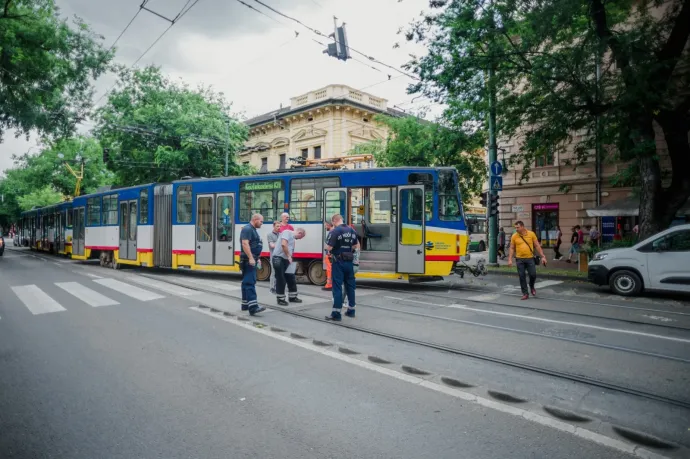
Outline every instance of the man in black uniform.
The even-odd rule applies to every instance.
[[[260,262],[260,255],[262,251],[262,241],[256,230],[262,226],[263,218],[261,214],[254,214],[251,219],[250,223],[242,228],[240,236],[241,243],[240,266],[243,275],[241,287],[242,299],[241,310],[248,310],[250,315],[254,315],[265,310],[265,308],[258,305],[256,290],[257,273],[258,265]]]
[[[346,289],[349,307],[345,314],[350,318],[355,318],[355,278],[354,265],[355,251],[359,249],[357,235],[354,229],[343,223],[343,217],[338,214],[332,217],[333,228],[328,235],[325,247],[330,254],[332,265],[332,282],[333,304],[331,315],[326,317],[327,320],[342,321],[341,311],[343,304],[343,283]]]

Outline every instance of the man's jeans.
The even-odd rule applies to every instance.
[[[523,295],[528,295],[531,289],[533,289],[536,281],[536,267],[535,262],[533,258],[516,258],[516,264],[519,276],[520,285]],[[529,283],[530,290],[528,290],[527,282],[526,277],[528,273],[530,278]]]

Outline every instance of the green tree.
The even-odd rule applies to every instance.
[[[48,188],[55,191],[60,196],[68,197],[74,194],[77,179],[70,173],[65,164],[69,164],[76,172],[80,171],[82,162],[84,166],[83,179],[81,185],[82,195],[94,191],[99,187],[111,183],[113,179],[112,173],[108,171],[102,161],[102,149],[100,145],[95,139],[86,136],[55,141],[48,144],[37,154],[27,153],[23,155],[14,157],[15,167],[5,171],[5,177],[0,183],[0,192],[4,197],[4,202],[0,209],[0,222],[5,223],[16,221],[21,210],[25,210],[20,203],[22,198],[33,199],[28,196],[51,196],[47,194],[36,194],[41,190]]]
[[[46,185],[46,186],[18,198],[18,202],[19,208],[23,211],[29,210],[35,207],[42,207],[58,203],[64,201],[64,196],[50,185]]]
[[[96,112],[97,127],[93,131],[104,147],[110,148],[112,160],[107,166],[115,173],[117,182],[123,186],[139,183],[171,181],[186,176],[212,177],[224,174],[226,147],[229,154],[229,175],[241,175],[247,173],[249,169],[236,163],[236,154],[243,146],[248,134],[247,127],[230,115],[230,104],[225,101],[223,94],[204,87],[192,90],[186,84],[173,82],[163,75],[159,68],[151,66],[140,70],[121,70],[118,88],[109,94],[107,103]]]
[[[484,131],[451,128],[439,124],[422,121],[414,117],[395,118],[386,116],[378,116],[376,120],[386,125],[389,131],[389,137],[384,146],[374,145],[369,146],[377,165],[381,167],[414,166],[427,167],[431,166],[454,167],[458,170],[463,201],[468,203],[481,192],[487,173],[482,147],[486,139]]]
[[[529,169],[538,156],[560,153],[574,163],[591,162],[594,151],[602,161],[606,150],[609,160],[630,164],[626,180],[640,187],[640,235],[645,237],[667,227],[678,210],[690,195],[690,147],[688,143],[690,97],[687,92],[690,73],[690,55],[684,51],[690,34],[690,0],[651,1],[615,0],[431,0],[431,10],[407,31],[407,39],[428,44],[428,55],[411,60],[407,67],[419,76],[420,81],[409,89],[413,93],[422,93],[449,106],[444,116],[451,123],[486,122],[488,104],[487,79],[490,69],[496,73],[498,132],[504,137],[524,136],[520,152],[509,159],[523,167],[523,179],[528,179]],[[655,127],[659,127],[667,144],[672,167],[670,176],[664,177],[660,164]],[[668,187],[661,186],[668,177]]]
[[[72,25],[61,19],[54,0],[0,0],[0,142],[6,129],[15,129],[18,135],[27,134],[34,129],[43,135],[64,136],[73,133],[77,124],[85,119],[91,107],[93,91],[91,81],[106,71],[113,56],[113,51],[104,49],[101,44],[102,37],[96,35],[80,18],[75,18]]]

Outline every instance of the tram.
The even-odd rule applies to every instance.
[[[71,250],[72,230],[71,215],[72,202],[64,202],[41,208],[36,208],[22,213],[20,218],[19,229],[20,243],[33,249],[58,255],[70,256]]]
[[[116,268],[123,264],[147,267],[214,271],[239,272],[240,231],[255,212],[264,216],[264,224],[259,233],[263,240],[272,229],[272,223],[284,212],[289,213],[291,225],[306,230],[306,237],[297,243],[294,256],[298,274],[316,285],[326,284],[326,274],[323,268],[324,221],[339,213],[357,232],[361,244],[360,266],[357,278],[380,279],[435,280],[454,273],[459,262],[468,253],[469,241],[455,169],[410,167],[340,170],[308,167],[251,176],[183,179],[167,184],[150,184],[111,190],[77,197],[72,202],[58,205],[70,207],[71,219],[61,217],[71,232],[71,257],[78,260],[99,259],[102,265]],[[56,215],[53,207],[28,211],[22,217],[22,223],[41,232],[47,214]],[[270,277],[269,253],[265,249],[258,278],[265,281]],[[32,248],[42,250],[46,243],[42,242]]]

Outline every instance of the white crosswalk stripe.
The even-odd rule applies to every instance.
[[[102,279],[94,279],[94,282],[117,291],[120,293],[141,301],[148,301],[165,298],[164,296],[158,294],[111,278],[104,278]]]
[[[194,290],[183,287],[165,282],[158,281],[150,278],[145,278],[131,277],[127,279],[139,284],[144,285],[160,290],[176,295],[183,296],[188,296],[200,293]]]
[[[77,282],[63,282],[61,283],[55,283],[55,285],[88,304],[93,307],[117,305],[120,303],[105,296]]]
[[[65,308],[35,285],[26,285],[24,286],[15,286],[11,288],[16,295],[24,304],[32,314],[36,315],[56,312],[65,311]]]

